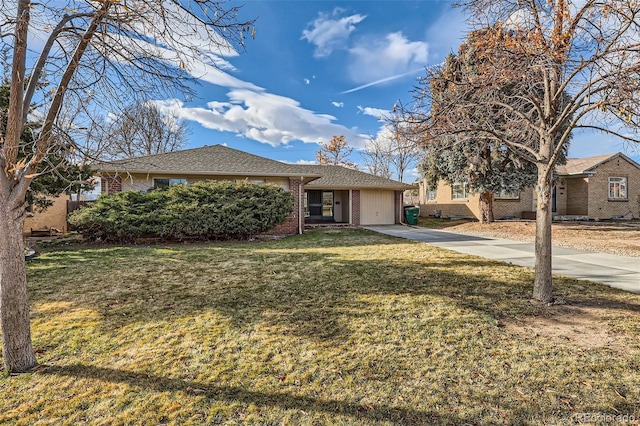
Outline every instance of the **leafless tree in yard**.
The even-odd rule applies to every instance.
[[[456,92],[447,105],[437,105],[437,113],[431,110],[438,101],[432,96],[431,85],[437,73],[432,72],[414,92],[414,104],[400,109],[404,119],[420,130],[424,138],[467,135],[497,141],[537,166],[537,216],[535,251],[536,257],[533,297],[544,302],[553,302],[551,247],[551,201],[553,172],[574,129],[590,129],[608,133],[630,143],[640,142],[638,130],[638,114],[640,110],[640,2],[633,0],[468,0],[463,5],[468,12],[475,30],[484,30],[486,36],[473,48],[483,56],[494,58],[474,75],[456,75]],[[478,120],[467,112],[485,110],[487,120]],[[514,91],[500,90],[505,87],[514,87],[514,82],[518,87]]]
[[[365,168],[368,173],[390,179],[392,177],[391,164],[391,148],[386,138],[378,137],[369,140],[361,154]]]
[[[410,168],[415,166],[417,161],[422,157],[423,153],[419,147],[412,131],[407,128],[407,124],[391,117],[387,125],[386,131],[389,142],[391,155],[390,160],[396,175],[398,181],[404,181],[404,175]]]
[[[419,161],[423,153],[416,141],[415,135],[403,128],[405,124],[395,117],[390,118],[385,117],[387,123],[374,140],[372,138],[366,145],[364,149],[361,153],[365,167],[369,173],[391,179],[395,178],[400,181],[404,181],[405,173]]]
[[[216,66],[219,57],[238,48],[243,49],[246,35],[253,35],[253,20],[243,21],[239,18],[239,9],[225,2],[208,1],[106,0],[32,3],[28,0],[0,0],[0,48],[10,59],[10,92],[6,129],[0,137],[0,322],[2,334],[2,352],[5,369],[13,373],[27,371],[37,364],[31,341],[23,242],[23,228],[26,207],[25,196],[39,165],[60,148],[56,134],[65,105],[78,105],[89,100],[94,107],[107,111],[118,111],[121,106],[132,103],[142,94],[164,94],[191,93],[190,83],[193,79],[190,72],[196,66]],[[18,153],[23,143],[21,137],[31,107],[35,103],[40,104],[41,126],[33,143],[32,155],[19,159]]]
[[[358,166],[348,158],[353,153],[353,149],[348,143],[343,135],[337,136],[338,135],[332,137],[330,141],[321,144],[320,147],[316,153],[316,159],[320,165],[338,165],[357,170]]]
[[[103,136],[107,141],[106,155],[111,159],[127,158],[151,155],[175,151],[184,147],[187,141],[188,129],[186,123],[179,118],[171,109],[164,110],[152,102],[139,102],[123,110],[107,127]]]

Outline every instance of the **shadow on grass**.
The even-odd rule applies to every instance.
[[[353,231],[318,231],[302,237],[260,244],[216,245],[197,248],[156,247],[91,250],[79,252],[52,254],[50,259],[41,261],[42,271],[34,269],[33,274],[39,279],[31,293],[32,302],[60,301],[71,302],[98,311],[106,321],[105,327],[122,326],[133,322],[161,320],[194,315],[205,310],[214,310],[229,318],[235,327],[245,327],[260,323],[286,326],[288,333],[320,340],[334,342],[349,338],[350,328],[344,323],[371,308],[370,296],[424,296],[422,303],[439,302],[496,319],[538,314],[543,308],[529,304],[534,274],[525,268],[442,250],[397,238],[357,230]],[[609,308],[638,312],[640,306],[619,300],[620,291],[593,284],[595,291],[576,298],[583,302],[592,297],[603,303],[611,295]],[[575,287],[575,279],[556,279],[558,294]],[[60,271],[46,269],[47,265],[68,270],[58,282],[53,279]],[[406,248],[413,251],[406,256],[394,256],[394,251]],[[416,253],[426,255],[415,260]],[[84,267],[87,276],[79,274]],[[569,293],[580,294],[581,290]]]
[[[149,389],[159,392],[174,392],[179,391],[191,396],[205,396],[212,400],[221,400],[229,403],[254,404],[267,407],[276,407],[287,410],[301,410],[307,412],[322,412],[331,415],[341,415],[367,421],[384,421],[399,424],[425,425],[438,423],[459,424],[461,419],[452,417],[442,418],[439,414],[414,410],[406,408],[383,405],[362,405],[345,401],[314,398],[286,393],[266,393],[235,386],[217,386],[206,383],[202,383],[150,375],[143,373],[76,364],[66,366],[42,365],[35,374],[40,374],[99,380],[114,383],[122,383],[135,387]]]

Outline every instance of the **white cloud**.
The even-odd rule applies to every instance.
[[[333,106],[338,107],[336,108],[340,108],[344,107],[344,103],[342,102],[338,102],[335,101],[331,102]]]
[[[355,25],[359,23],[367,16],[358,14],[343,17],[339,16],[344,12],[339,8],[335,8],[332,14],[320,13],[317,19],[308,24],[308,28],[304,30],[301,39],[305,39],[310,43],[316,46],[314,54],[315,57],[326,57],[330,55],[334,49],[343,48],[350,35],[355,29]]]
[[[227,94],[230,102],[211,102],[205,107],[186,107],[181,101],[175,100],[170,101],[179,117],[187,120],[194,121],[207,128],[219,131],[232,132],[245,137],[274,146],[285,145],[291,141],[299,140],[305,143],[324,143],[334,135],[343,135],[353,147],[362,147],[369,136],[360,134],[355,130],[336,124],[333,116],[317,113],[301,107],[299,103],[293,99],[260,91],[241,89],[233,89]]]
[[[358,109],[362,114],[374,117],[380,121],[382,121],[387,117],[389,116],[390,112],[389,110],[379,109],[380,108],[366,107],[358,106]]]
[[[304,78],[303,80],[306,85],[309,85],[310,84],[310,80],[308,78]]]
[[[274,146],[285,145],[290,141],[299,140],[305,143],[324,143],[334,135],[343,135],[355,147],[363,146],[369,136],[360,134],[355,130],[335,123],[336,118],[330,115],[320,114],[302,107],[296,100],[283,96],[267,93],[265,89],[248,82],[241,80],[214,66],[213,61],[201,62],[193,60],[184,64],[187,71],[193,76],[205,82],[230,89],[227,93],[228,101],[211,101],[204,107],[187,107],[179,100],[158,101],[157,103],[167,109],[172,109],[179,118],[196,122],[206,128],[234,133],[238,135]],[[179,66],[184,59],[171,50],[157,46],[148,46],[155,49],[157,55],[169,63]]]
[[[428,43],[420,41],[410,41],[400,32],[392,33],[381,39],[373,40],[362,40],[355,46],[349,49],[350,57],[347,70],[350,77],[355,83],[369,83],[375,81],[384,81],[391,76],[397,76],[426,65],[428,60]]]
[[[292,161],[282,160],[278,160],[284,163],[290,164],[305,165],[315,165],[319,164],[315,161],[313,160],[305,160],[301,159],[294,162]]]

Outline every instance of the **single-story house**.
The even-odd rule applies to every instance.
[[[552,208],[555,219],[585,219],[600,220],[616,218],[640,218],[640,164],[620,152],[584,158],[568,158],[566,164],[558,166],[556,170],[556,182],[552,196]],[[449,184],[444,181],[440,182],[436,190],[430,191],[423,179],[420,183],[420,212],[421,216],[440,215],[444,217],[462,217],[479,218],[479,194],[470,194],[464,184]],[[494,201],[494,214],[496,218],[512,217],[519,218],[535,218],[536,196],[532,187],[515,194],[496,194]]]
[[[339,166],[329,165],[298,165],[284,163],[220,145],[215,145],[161,154],[101,163],[95,165],[101,181],[101,192],[106,194],[128,190],[145,191],[150,189],[203,180],[246,180],[256,183],[272,183],[292,192],[294,196],[294,210],[283,224],[272,233],[285,234],[303,233],[306,224],[331,224],[360,225],[391,224],[403,222],[403,192],[415,186]],[[61,212],[56,208],[54,217],[49,211],[34,216],[40,228],[47,226],[47,222],[58,222],[61,218]]]

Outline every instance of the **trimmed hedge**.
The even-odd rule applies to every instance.
[[[130,191],[104,196],[69,215],[68,222],[88,239],[109,241],[130,242],[140,238],[159,238],[167,240],[181,240],[187,238],[212,239],[241,239],[267,231],[282,223],[293,210],[293,195],[280,187],[270,184],[255,184],[244,181],[237,182],[221,181],[204,181],[188,185],[175,185],[166,190],[155,190],[145,193]]]

